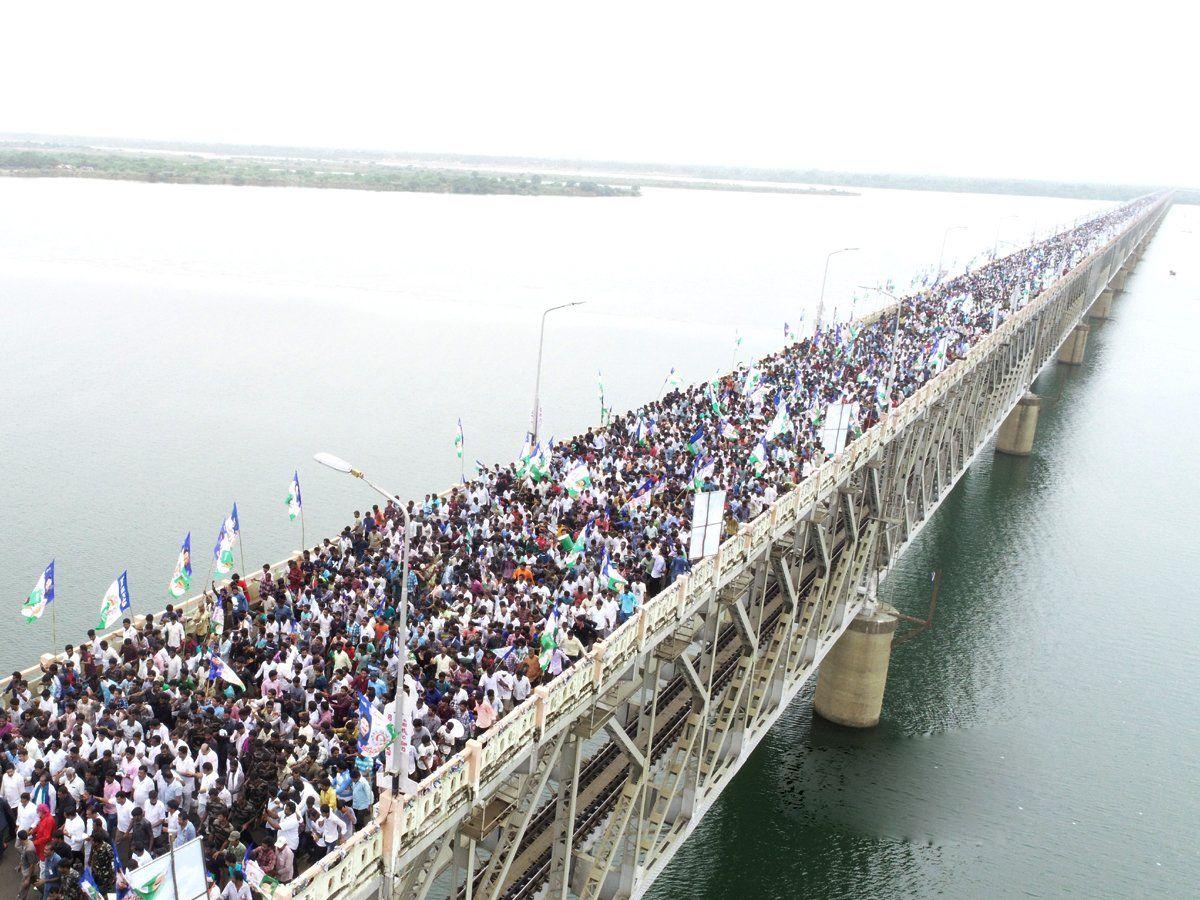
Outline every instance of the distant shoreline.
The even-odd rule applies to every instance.
[[[330,189],[484,195],[603,197],[639,197],[642,187],[837,196],[858,196],[852,192],[828,188],[646,177],[602,176],[580,173],[509,172],[345,159],[310,160],[281,157],[248,157],[136,151],[119,148],[57,148],[0,144],[0,177],[47,178],[81,178],[154,183],[272,187],[302,187]]]

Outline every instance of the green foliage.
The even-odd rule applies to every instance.
[[[488,194],[623,197],[639,196],[638,187],[607,183],[549,180],[540,175],[503,175],[339,160],[322,163],[306,160],[269,160],[229,157],[213,158],[189,155],[157,156],[132,152],[106,152],[77,149],[0,149],[0,175],[77,177],[189,184],[281,186],[484,195]]]

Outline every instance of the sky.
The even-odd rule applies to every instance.
[[[1001,3],[832,3],[821,9],[797,2],[410,3],[225,1],[190,4],[127,0],[114,4],[79,3],[23,4],[5,10],[0,46],[0,132],[609,160],[1037,178],[1200,187],[1194,88],[1195,16],[1183,2],[1122,4],[1011,0]]]

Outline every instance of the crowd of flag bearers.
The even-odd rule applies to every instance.
[[[402,681],[410,717],[397,724],[390,715],[398,677],[401,516],[391,505],[358,512],[341,533],[295,556],[280,573],[267,566],[249,576],[237,556],[240,527],[236,504],[220,528],[207,585],[197,604],[136,617],[125,572],[104,593],[97,628],[46,664],[36,686],[14,673],[0,709],[0,835],[14,845],[30,888],[47,897],[93,896],[122,889],[122,872],[200,834],[215,890],[223,896],[269,895],[307,864],[349,839],[373,816],[377,770],[402,731],[407,776],[419,783],[546,682],[553,679],[688,569],[690,505],[696,490],[726,489],[726,526],[750,520],[823,461],[842,440],[868,428],[1106,238],[1140,207],[1136,202],[983,267],[924,288],[871,324],[815,323],[771,357],[689,388],[672,369],[657,401],[622,415],[612,413],[600,389],[605,426],[566,440],[539,442],[530,437],[516,463],[485,466],[447,494],[408,501],[410,663]],[[22,610],[29,622],[54,609],[55,564],[49,563]],[[167,590],[177,600],[192,592],[191,534],[185,536]],[[286,501],[289,516],[303,520],[299,479],[293,475]],[[460,460],[464,446],[460,422],[455,443]]]

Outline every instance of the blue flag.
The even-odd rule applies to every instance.
[[[359,735],[357,741],[357,745],[360,752],[366,744],[370,736],[372,707],[369,701],[364,694],[358,693],[358,721]]]
[[[104,900],[105,894],[101,892],[94,879],[91,872],[90,867],[85,867],[79,881],[79,885],[82,896],[88,900]]]

